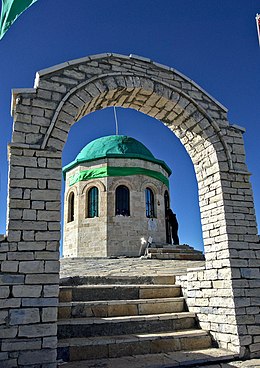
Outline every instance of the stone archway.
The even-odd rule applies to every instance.
[[[35,88],[14,90],[12,107],[14,122],[12,142],[9,147],[9,185],[7,238],[0,245],[5,257],[1,270],[1,279],[4,286],[3,293],[8,298],[4,308],[5,320],[2,348],[6,353],[6,359],[18,359],[18,365],[49,363],[48,367],[55,367],[56,331],[56,313],[58,298],[59,264],[61,161],[61,153],[71,126],[86,114],[113,105],[132,108],[156,118],[169,127],[180,139],[190,156],[194,165],[199,189],[199,197],[206,261],[205,269],[188,272],[187,299],[190,309],[197,312],[202,328],[209,329],[219,346],[238,352],[242,356],[259,354],[259,344],[260,334],[257,317],[260,302],[254,287],[259,287],[260,272],[256,261],[259,256],[257,230],[249,175],[245,162],[242,128],[229,125],[226,114],[227,110],[192,81],[173,69],[134,55],[101,54],[69,62],[38,72],[35,81]],[[12,350],[19,351],[18,358],[12,358]],[[251,311],[250,318],[246,317],[248,307]]]

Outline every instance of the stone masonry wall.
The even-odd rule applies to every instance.
[[[32,364],[44,367],[56,367],[57,321],[58,290],[59,276],[60,200],[60,179],[61,161],[56,153],[38,150],[10,147],[10,162],[14,163],[10,166],[9,179],[9,226],[7,239],[0,243],[1,264],[0,285],[1,320],[0,329],[1,344],[0,367],[23,367]]]
[[[182,142],[193,162],[198,182],[206,261],[206,270],[192,272],[188,283],[194,283],[196,295],[189,297],[193,308],[207,308],[209,303],[208,312],[198,313],[202,323],[207,323],[202,314],[208,314],[210,331],[215,336],[217,343],[245,355],[260,356],[259,301],[260,274],[259,267],[259,247],[251,186],[245,160],[242,129],[228,123],[227,110],[192,81],[177,71],[144,58],[133,55],[102,54],[68,62],[37,73],[35,88],[14,90],[12,108],[14,119],[14,126],[9,161],[9,185],[7,227],[7,238],[0,242],[1,272],[0,298],[1,306],[0,330],[1,342],[0,360],[3,367],[56,368],[56,315],[58,299],[59,264],[61,165],[62,150],[71,126],[82,117],[89,113],[108,106],[118,106],[133,108],[159,120],[168,127]],[[228,305],[222,312],[221,321],[215,312],[220,305]],[[232,316],[232,328],[227,332],[229,316]]]
[[[107,178],[103,178],[86,181],[80,181],[71,186],[69,184],[70,178],[81,171],[88,169],[84,166],[80,165],[66,173],[65,199],[64,204],[64,222],[63,245],[63,257],[107,257],[107,197],[106,192],[107,182]],[[99,190],[99,217],[89,218],[86,216],[87,210],[87,191],[93,186],[97,186]],[[69,195],[73,190],[75,197],[75,216],[74,221],[68,222],[68,205]],[[97,164],[98,168],[103,165]],[[91,165],[89,168],[95,167]]]
[[[134,175],[127,178],[126,177],[108,178],[108,203],[112,203],[108,208],[108,255],[116,255],[120,256],[124,255],[133,256],[139,256],[141,247],[146,244],[149,236],[153,238],[153,243],[166,243],[165,215],[164,202],[164,192],[168,188],[162,183],[155,179],[141,175]],[[115,188],[120,184],[129,186],[130,192],[130,216],[115,216]],[[156,224],[153,230],[148,224],[151,220],[146,217],[145,192],[146,185],[153,189],[155,201],[155,217],[152,221]],[[159,200],[160,205],[157,204]]]
[[[115,159],[109,158],[81,164],[74,168],[66,174],[65,208],[64,217],[64,230],[63,251],[64,257],[94,257],[117,256],[138,256],[142,245],[145,245],[149,236],[152,236],[154,242],[165,243],[166,239],[164,199],[164,192],[169,189],[159,180],[141,175],[135,175],[127,177],[110,177],[78,182],[71,186],[68,185],[71,177],[83,170],[98,168],[108,165],[114,167],[140,167],[160,172],[166,177],[168,177],[167,173],[160,165],[142,160],[138,159]],[[122,184],[127,186],[130,191],[130,216],[115,216],[115,191],[117,186]],[[99,216],[94,218],[87,218],[87,190],[93,186],[97,186],[99,190]],[[146,187],[150,187],[154,194],[155,216],[153,221],[157,224],[155,229],[150,229],[148,225],[149,220],[146,216],[145,191]],[[73,191],[75,195],[75,216],[74,221],[68,222],[68,207],[69,195]]]

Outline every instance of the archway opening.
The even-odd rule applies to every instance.
[[[181,244],[188,244],[198,250],[203,251],[203,243],[198,194],[198,186],[193,164],[183,145],[177,137],[164,125],[159,121],[149,116],[129,108],[122,108],[118,107],[117,112],[119,127],[119,134],[130,136],[140,141],[158,158],[166,162],[173,172],[170,178],[170,195],[171,201],[170,206],[177,215],[179,223],[179,233]],[[74,160],[78,153],[86,144],[95,139],[104,136],[115,134],[115,122],[112,108],[104,108],[106,109],[96,111],[82,118],[78,123],[73,125],[69,133],[68,139],[63,150],[63,166]],[[63,179],[62,192],[62,208],[64,212],[64,181]],[[62,239],[61,241],[61,255],[62,253]],[[62,213],[62,222],[65,217]]]

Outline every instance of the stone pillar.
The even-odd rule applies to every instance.
[[[210,165],[203,169],[207,174],[206,178],[197,173],[199,188],[201,213],[206,262],[204,269],[192,270],[188,273],[185,285],[185,292],[189,309],[197,314],[201,327],[209,331],[218,346],[239,353],[241,357],[260,357],[260,330],[259,326],[260,298],[260,271],[259,264],[260,254],[253,200],[253,196],[249,179],[249,175],[245,162],[243,140],[240,131],[232,129],[228,130],[226,139],[229,143],[233,164],[233,169],[227,169],[225,161],[218,157],[218,166]],[[180,283],[184,284],[181,278]]]
[[[60,155],[52,152],[18,147],[11,145],[9,149],[10,168],[9,175],[9,195],[8,200],[9,212],[8,233],[7,242],[0,243],[0,254],[4,255],[1,265],[0,285],[1,305],[1,317],[0,336],[2,340],[0,362],[4,367],[15,366],[20,367],[29,365],[52,368],[56,367],[57,325],[57,313],[59,286],[59,255],[61,162]]]

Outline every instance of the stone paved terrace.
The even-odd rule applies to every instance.
[[[127,258],[121,257],[119,258],[62,258],[61,261],[60,278],[62,279],[67,277],[84,276],[141,276],[180,275],[185,274],[188,268],[196,268],[204,266],[204,261],[192,261],[170,260],[140,259],[142,258]]]

